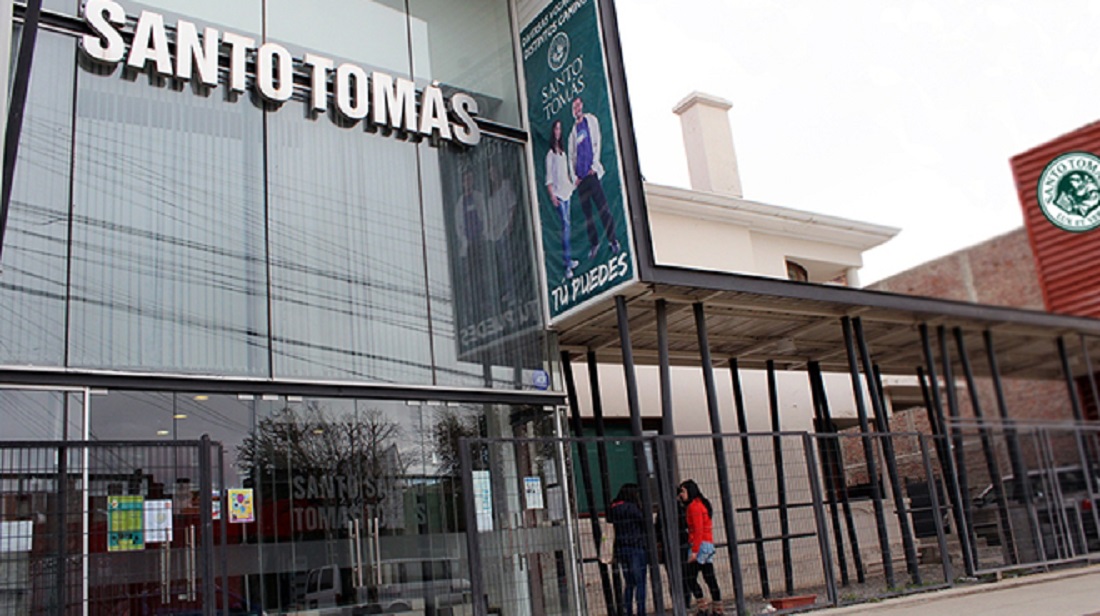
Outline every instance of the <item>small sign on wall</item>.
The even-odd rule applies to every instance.
[[[536,510],[544,509],[544,501],[542,491],[542,482],[540,476],[528,476],[524,478],[524,490],[527,509]]]
[[[172,538],[173,525],[172,512],[172,500],[167,499],[163,500],[154,500],[146,501],[144,507],[144,521],[145,543],[153,543],[170,542]]]
[[[108,551],[139,551],[144,549],[144,496],[108,496]]]
[[[228,489],[229,509],[229,523],[250,523],[255,521],[255,513],[252,489]]]
[[[489,471],[485,470],[476,470],[472,472],[473,480],[475,511],[478,531],[483,532],[493,530],[492,488]]]

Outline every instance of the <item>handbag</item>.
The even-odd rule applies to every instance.
[[[601,539],[598,548],[598,558],[599,562],[605,565],[609,565],[613,563],[614,557],[614,548],[615,534],[614,525],[605,522],[601,527]]]

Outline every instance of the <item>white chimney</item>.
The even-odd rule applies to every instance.
[[[743,197],[737,162],[727,111],[732,108],[732,103],[722,98],[694,91],[672,109],[680,116],[692,189]]]

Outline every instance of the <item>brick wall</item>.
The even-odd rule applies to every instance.
[[[982,243],[923,264],[868,286],[867,288],[897,293],[1037,310],[1044,310],[1042,293],[1038,281],[1034,260],[1025,230],[1021,228]]]
[[[1044,305],[1034,260],[1026,231],[1021,228],[973,246],[918,266],[868,286],[868,289],[1043,311]],[[1074,417],[1064,381],[1037,381],[1006,378],[1004,382],[1009,416],[1020,419],[1066,420]],[[990,379],[978,379],[979,401],[985,416],[999,416]],[[956,369],[960,390],[960,412],[963,417],[974,417],[966,395],[960,372]],[[972,362],[984,364],[984,350],[980,348],[969,348]],[[891,429],[907,429],[896,424],[908,425],[908,421],[894,416]],[[923,408],[913,410],[919,417],[926,415]]]

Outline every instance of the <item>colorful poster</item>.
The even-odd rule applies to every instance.
[[[108,496],[108,551],[139,551],[144,549],[144,496]]]
[[[173,525],[172,500],[166,499],[164,500],[154,500],[146,501],[144,505],[144,530],[146,543],[153,543],[170,542],[172,538]]]
[[[252,489],[228,489],[229,509],[229,523],[250,523],[255,521],[255,515]]]
[[[551,320],[561,316],[635,279],[635,270],[617,140],[607,79],[596,0],[553,0],[521,28],[531,141],[534,153],[546,284]]]

